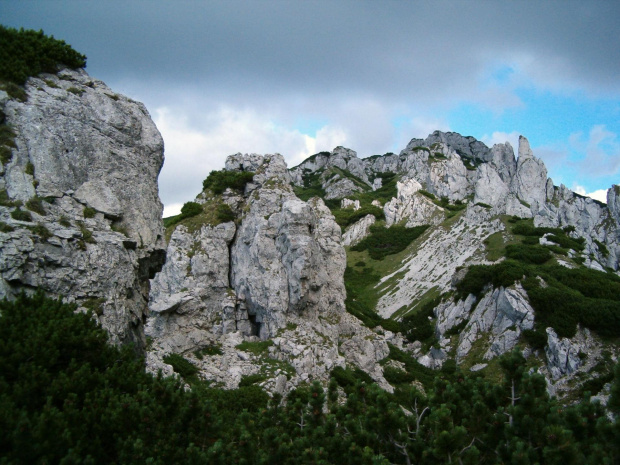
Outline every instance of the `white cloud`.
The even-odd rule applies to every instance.
[[[495,144],[502,144],[506,142],[509,142],[513,148],[515,155],[518,151],[519,132],[514,131],[510,133],[500,132],[493,132],[489,137],[488,133],[481,137],[481,141],[485,143],[487,146],[491,147]]]
[[[571,135],[569,142],[574,151],[585,154],[585,157],[573,163],[581,173],[592,176],[613,176],[620,172],[620,144],[616,133],[607,130],[605,125],[596,125],[591,128],[587,138],[585,141],[582,133],[575,133]]]
[[[200,121],[188,121],[187,113],[164,107],[156,109],[154,119],[164,139],[166,160],[159,178],[160,196],[165,206],[165,215],[169,216],[178,213],[182,204],[193,199],[201,189],[202,182],[211,170],[223,169],[227,155],[238,153],[279,153],[284,156],[289,166],[295,166],[314,153],[325,150],[331,151],[335,146],[347,144],[350,138],[344,128],[327,125],[318,130],[315,137],[274,123],[268,116],[249,109],[240,109],[224,106],[210,113],[199,116]]]
[[[182,203],[173,203],[175,204],[170,204],[164,207],[164,209],[162,217],[165,218],[178,215],[181,213],[181,209],[183,205]]]
[[[594,199],[607,204],[607,189],[601,189],[588,193],[584,187],[579,185],[575,185],[573,189],[574,192],[580,195],[586,196]]]
[[[585,195],[601,202],[606,203],[607,203],[607,190],[605,189],[600,189],[593,192],[587,193]]]

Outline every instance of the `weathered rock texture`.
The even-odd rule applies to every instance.
[[[402,341],[393,335],[380,335],[365,327],[354,317],[345,312],[345,292],[343,278],[346,260],[339,227],[330,211],[319,197],[305,202],[296,197],[289,183],[289,174],[282,157],[278,154],[265,156],[236,154],[227,159],[226,169],[256,172],[253,181],[247,185],[243,197],[227,191],[220,197],[205,190],[195,201],[208,205],[220,201],[233,206],[238,215],[235,222],[189,228],[182,224],[175,228],[168,245],[168,259],[161,272],[153,279],[150,304],[151,314],[145,333],[153,340],[147,355],[147,366],[152,371],[172,372],[164,360],[169,353],[181,353],[199,368],[202,377],[227,388],[235,388],[244,376],[260,374],[266,377],[262,385],[270,391],[284,393],[301,383],[316,379],[327,381],[332,369],[348,363],[366,370],[383,388],[391,389],[378,362],[389,353],[387,341],[402,345]],[[260,343],[269,341],[268,349],[259,355],[243,350],[241,343]],[[195,354],[208,347],[218,347],[216,352],[200,358]]]
[[[0,91],[0,108],[16,134],[11,161],[0,167],[0,188],[8,197],[0,208],[0,221],[8,225],[0,235],[0,297],[10,297],[21,291],[38,288],[53,296],[63,296],[66,300],[94,309],[97,318],[115,342],[133,342],[140,346],[144,343],[142,326],[147,314],[149,280],[162,265],[165,255],[161,217],[162,206],[158,196],[157,178],[163,162],[163,140],[144,106],[114,92],[103,83],[92,78],[83,71],[62,70],[58,74],[29,79],[26,85],[28,100],[24,102],[9,99]],[[23,203],[31,215],[23,221],[16,220],[17,201]]]
[[[425,139],[413,139],[400,154],[388,154],[359,160],[354,152],[342,148],[316,155],[291,171],[292,179],[300,186],[305,176],[320,173],[329,198],[341,198],[361,190],[379,189],[382,184],[381,173],[394,173],[398,176],[397,193],[393,200],[372,203],[383,208],[386,226],[399,224],[411,227],[424,224],[432,225],[400,262],[395,264],[377,286],[380,294],[376,310],[383,317],[397,317],[418,309],[419,304],[453,289],[471,264],[488,264],[486,241],[494,234],[505,230],[501,215],[532,219],[535,226],[567,228],[572,239],[585,238],[584,250],[568,250],[568,258],[558,257],[558,264],[574,268],[580,263],[599,271],[618,270],[620,263],[620,188],[614,186],[608,191],[607,205],[576,194],[563,186],[554,186],[542,160],[535,157],[526,138],[520,137],[517,157],[510,143],[497,144],[490,148],[470,137],[436,131]],[[490,360],[515,347],[524,331],[533,328],[535,316],[526,293],[518,283],[506,289],[489,289],[479,302],[473,295],[457,302],[447,297],[435,310],[435,325],[438,344],[425,352],[411,346],[410,350],[420,363],[433,368],[440,367],[450,354],[463,362],[472,352],[482,357],[478,362]],[[540,367],[557,388],[581,368],[592,364],[596,357],[589,355],[584,366],[584,350],[578,358],[574,346],[583,347],[583,343],[558,339],[550,328],[546,354],[546,360]],[[367,234],[374,217],[368,216],[348,228],[344,233],[345,245],[351,245]],[[346,173],[333,174],[334,167],[354,173],[356,178],[369,186],[354,182]],[[541,244],[556,245],[545,235],[540,240]],[[476,370],[486,366],[486,362],[473,364]],[[512,239],[502,232],[504,242]]]
[[[232,285],[239,299],[244,302],[249,314],[254,317],[262,338],[273,336],[278,329],[285,326],[287,314],[306,314],[309,319],[329,311],[344,312],[344,289],[343,276],[346,257],[341,245],[340,230],[329,210],[320,199],[316,198],[307,203],[300,200],[294,195],[289,185],[276,182],[271,185],[264,185],[252,193],[247,204],[248,210],[240,226],[231,253],[231,273]],[[285,166],[282,157],[270,159],[269,164],[278,163]]]

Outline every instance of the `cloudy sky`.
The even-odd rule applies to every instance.
[[[42,30],[66,41],[88,57],[87,71],[117,91],[145,103],[166,141],[166,161],[160,176],[160,194],[168,216],[198,193],[209,170],[222,169],[226,156],[235,152],[282,153],[292,167],[311,154],[343,145],[357,151],[360,157],[400,151],[412,137],[424,138],[435,129],[449,130],[476,137],[488,144],[510,141],[515,148],[519,133],[528,138],[536,156],[543,159],[556,186],[562,183],[582,194],[599,195],[620,179],[620,1],[503,1],[225,0],[219,1],[125,0],[0,0],[0,24]]]

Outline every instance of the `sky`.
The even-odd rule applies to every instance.
[[[535,155],[543,160],[555,185],[563,184],[577,192],[605,201],[606,190],[620,179],[620,1],[606,1],[374,0],[234,0],[212,1],[162,0],[0,0],[0,25],[40,30],[64,40],[88,58],[86,71],[115,90],[145,104],[165,140],[165,162],[159,178],[160,196],[165,206],[164,217],[177,213],[183,203],[195,199],[208,172],[223,168],[226,157],[234,153],[281,153],[291,168],[312,154],[342,145],[356,151],[360,157],[401,151],[412,138],[423,138],[437,129],[474,137],[490,145],[509,141],[517,152],[519,134],[527,137]]]

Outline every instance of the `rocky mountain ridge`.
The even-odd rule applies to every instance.
[[[156,179],[163,162],[163,141],[144,106],[114,92],[84,72],[65,70],[27,80],[25,102],[0,92],[0,122],[3,147],[0,174],[0,297],[41,289],[91,311],[115,343],[132,343],[145,350],[148,370],[179,374],[179,356],[194,367],[201,378],[226,389],[253,383],[282,394],[313,380],[326,383],[329,378],[373,380],[389,392],[406,383],[426,388],[439,370],[469,369],[493,378],[498,356],[516,347],[524,351],[531,366],[547,376],[549,392],[571,397],[587,388],[602,391],[618,352],[615,329],[620,248],[620,187],[611,186],[607,206],[552,184],[543,162],[534,156],[525,137],[520,138],[517,158],[508,142],[490,148],[472,138],[437,131],[425,139],[414,139],[399,153],[359,159],[353,150],[341,147],[315,155],[289,171],[281,155],[238,154],[229,156],[224,170],[208,175],[202,193],[163,231]]]
[[[167,256],[185,258],[177,270],[192,280],[194,262],[220,256],[217,267],[223,279],[195,279],[204,283],[218,283],[220,296],[215,304],[208,303],[214,293],[206,289],[199,299],[185,295],[173,298],[157,289],[172,280],[165,274],[170,261],[154,282],[151,307],[159,313],[146,328],[154,343],[148,359],[153,370],[173,370],[163,362],[168,352],[185,353],[206,378],[230,387],[246,378],[258,379],[268,389],[283,392],[310,379],[325,379],[337,367],[363,370],[389,391],[393,388],[383,374],[406,369],[393,355],[397,350],[411,355],[423,368],[440,369],[450,358],[465,367],[483,371],[492,359],[516,347],[522,347],[549,380],[549,390],[555,392],[554,384],[566,384],[579,365],[591,367],[602,361],[600,349],[587,363],[574,361],[585,346],[549,330],[544,352],[524,342],[523,332],[533,332],[536,313],[518,279],[513,286],[491,288],[478,298],[471,294],[462,301],[454,295],[455,287],[471,265],[500,263],[503,257],[489,258],[485,242],[502,237],[509,243],[512,236],[507,218],[529,221],[534,228],[567,229],[567,238],[582,238],[578,250],[563,250],[553,259],[565,266],[614,271],[618,269],[618,220],[614,207],[618,202],[618,186],[609,189],[609,208],[552,183],[541,160],[535,158],[526,139],[521,137],[518,159],[507,142],[489,149],[480,142],[457,134],[436,132],[424,140],[414,139],[399,155],[389,154],[359,160],[354,151],[342,147],[316,155],[288,171],[280,155],[233,155],[226,161],[227,172],[256,172],[252,181],[242,190],[227,189],[219,196],[206,189],[196,200],[207,211],[220,201],[234,209],[235,221],[204,228],[193,239],[207,243],[226,229],[227,241],[220,242],[220,253],[204,245],[193,255],[192,235],[181,225],[173,231]],[[373,227],[388,228],[398,225],[431,227],[404,252],[375,286],[376,305],[372,310],[387,321],[401,322],[439,296],[431,317],[436,342],[430,345],[405,338],[402,331],[388,324],[369,328],[344,310],[349,306],[342,279],[346,261],[351,267],[358,256],[354,246],[373,233]],[[375,208],[347,226],[341,220],[343,215]],[[388,191],[390,182],[395,194],[372,199],[373,192]],[[560,247],[546,233],[538,242]],[[190,281],[180,281],[187,295],[193,292]],[[217,352],[209,357],[195,356],[202,350]],[[182,236],[186,254],[175,245]],[[196,334],[196,319],[200,319],[201,335]],[[248,342],[263,350],[247,349]],[[273,359],[281,363],[274,371]],[[365,266],[366,255],[357,263]]]

